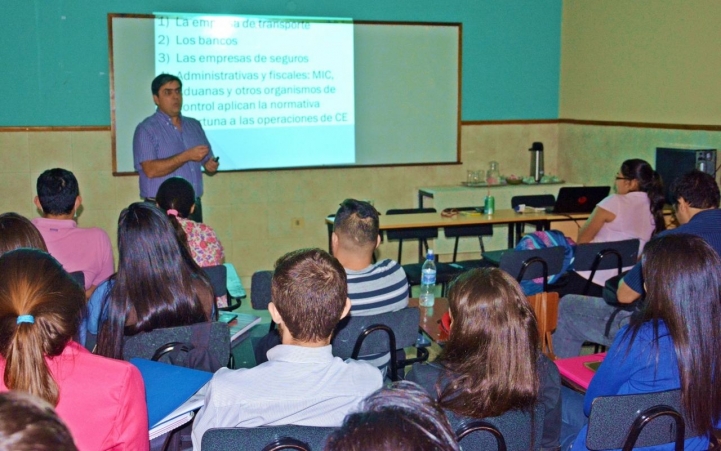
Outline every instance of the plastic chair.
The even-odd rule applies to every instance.
[[[205,322],[186,326],[158,329],[148,332],[142,332],[132,336],[126,336],[123,348],[123,360],[129,360],[134,357],[162,361],[173,364],[213,372],[229,364],[231,354],[229,329],[227,323],[213,322]],[[200,368],[194,365],[189,354],[192,350],[204,359],[205,368]]]
[[[210,280],[213,290],[215,298],[226,296],[228,301],[227,307],[220,308],[220,310],[232,311],[241,306],[241,302],[242,297],[234,296],[228,289],[228,285],[229,273],[226,265],[216,265],[202,268]]]
[[[425,254],[428,249],[428,239],[433,239],[438,237],[438,228],[434,227],[418,228],[404,230],[386,230],[386,236],[388,241],[395,240],[399,241],[398,248],[398,257],[397,262],[401,265],[403,241],[417,241],[419,248],[419,263],[402,265],[407,277],[410,286],[416,286],[421,284],[422,266],[425,259]],[[437,255],[435,255],[436,259],[436,283],[442,285],[442,292],[444,295],[446,285],[458,275],[458,274],[463,271],[446,263],[441,263],[437,261]],[[432,213],[436,213],[435,208],[414,208],[412,209],[391,209],[386,212],[387,215]]]
[[[594,399],[590,412],[586,442],[587,448],[597,450],[616,449],[631,450],[635,448],[654,446],[669,443],[675,443],[675,451],[681,451],[684,447],[684,440],[695,436],[691,429],[686,427],[686,420],[682,412],[680,389],[662,392],[632,395],[605,396]]]
[[[561,246],[556,246],[541,249],[525,250],[511,250],[504,252],[500,259],[499,268],[505,271],[515,278],[519,281],[539,278],[543,278],[543,292],[548,291],[548,274],[559,274],[563,268],[565,249]]]
[[[261,270],[254,273],[251,279],[251,306],[257,310],[267,310],[268,306],[271,301],[271,284],[273,273],[273,271],[267,270]],[[269,331],[275,330],[275,323],[271,320],[269,327]]]
[[[84,273],[81,271],[77,271],[69,273],[70,277],[76,282],[84,289],[85,285],[85,280]]]
[[[493,236],[493,225],[477,225],[475,226],[466,226],[444,227],[444,236],[448,238],[455,238],[453,255],[452,266],[459,268],[464,271],[475,268],[487,266],[482,259],[466,260],[457,262],[457,253],[460,237],[478,237],[481,253],[485,252],[485,248],[483,242],[483,236]],[[457,209],[461,211],[475,210],[475,207],[463,207]]]
[[[318,427],[287,425],[281,426],[250,428],[213,428],[205,432],[201,441],[201,451],[262,450],[266,451],[288,449],[318,451],[322,450],[329,435],[336,430],[331,427]]]
[[[345,360],[349,358],[356,359],[360,356],[379,354],[390,352],[390,378],[394,381],[400,380],[399,371],[406,366],[418,362],[428,360],[428,350],[422,347],[417,347],[417,358],[398,360],[396,351],[415,346],[418,336],[420,317],[420,309],[413,307],[408,307],[397,311],[367,316],[355,316],[351,315],[342,320],[337,327],[331,342],[334,355]]]
[[[489,450],[492,449],[479,443],[470,444],[474,439],[478,440],[479,433],[485,433],[494,439],[496,443],[496,449],[499,451],[507,451],[505,440],[499,429],[490,423],[482,420],[472,420],[463,423],[459,429],[455,432],[457,441],[462,445],[464,451],[481,450]]]
[[[549,208],[555,206],[555,196],[548,194],[543,194],[541,195],[529,195],[513,196],[511,199],[511,208],[513,209],[522,204],[529,207],[540,208]],[[529,222],[515,223],[516,231],[516,242],[522,237],[526,224],[530,224],[535,226],[538,232],[548,225],[548,221],[527,221]]]
[[[579,244],[575,247],[573,267],[574,271],[591,271],[590,277],[586,279],[573,272],[569,273],[569,284],[561,290],[562,294],[576,294],[598,296],[602,295],[603,287],[593,284],[592,280],[598,270],[617,269],[617,275],[622,274],[622,268],[635,265],[638,260],[638,254],[640,243],[639,239],[630,239],[621,241]]]

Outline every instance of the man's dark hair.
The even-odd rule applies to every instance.
[[[47,215],[65,215],[71,213],[74,208],[76,199],[79,195],[79,189],[77,180],[73,173],[67,170],[59,168],[53,168],[45,171],[38,177],[36,187],[38,198],[43,211]]]
[[[719,188],[713,176],[701,171],[695,170],[683,175],[674,181],[671,188],[671,192],[674,199],[674,203],[678,203],[679,198],[683,198],[692,208],[705,209],[718,208],[721,198]]]
[[[355,244],[362,247],[370,245],[375,247],[379,233],[379,218],[377,210],[370,203],[353,199],[346,199],[341,203],[334,220],[334,231],[339,235],[344,235],[348,238],[352,239]]]
[[[271,284],[271,298],[293,338],[300,341],[316,342],[329,338],[340,319],[347,300],[347,280],[345,270],[336,259],[321,249],[302,249],[287,254],[277,260]]]
[[[179,86],[182,90],[182,82],[177,76],[169,74],[163,73],[153,79],[151,84],[151,88],[152,94],[156,96],[159,95],[159,91],[162,86],[170,82],[175,81],[179,82]]]

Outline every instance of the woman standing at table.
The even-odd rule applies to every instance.
[[[639,253],[652,236],[666,229],[663,214],[664,199],[662,178],[646,161],[639,159],[630,159],[623,162],[615,178],[615,193],[602,200],[595,208],[591,215],[579,231],[577,244],[640,239]],[[598,270],[593,278],[593,283],[602,287],[608,279],[616,275],[618,270]],[[590,271],[580,271],[579,275],[586,279],[590,278]]]
[[[561,420],[560,401],[560,377],[556,366],[540,352],[539,335],[535,315],[519,285],[509,274],[497,268],[482,268],[465,272],[458,277],[449,290],[448,299],[451,318],[450,336],[437,360],[429,364],[416,364],[405,379],[416,382],[439,400],[440,405],[450,413],[451,424],[455,427],[465,418],[489,418],[503,430],[515,430],[512,437],[505,437],[509,450],[541,449],[554,449],[558,446]],[[544,412],[543,436],[539,443],[538,437],[532,437],[535,423],[534,412],[540,403]]]
[[[619,331],[604,360],[591,381],[585,396],[564,387],[562,391],[563,403],[563,449],[584,450],[587,432],[586,419],[594,399],[599,396],[647,393],[680,389],[682,406],[686,417],[691,422],[686,424],[697,436],[685,441],[684,450],[708,450],[710,433],[721,418],[721,392],[718,388],[718,382],[721,378],[721,356],[717,353],[721,346],[721,260],[714,250],[701,238],[685,234],[672,234],[650,241],[643,252],[642,265],[646,291],[646,306],[639,318],[633,317],[631,323]],[[642,448],[646,450],[673,450],[674,444],[670,443],[662,446]]]

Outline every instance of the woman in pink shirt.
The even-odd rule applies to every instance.
[[[85,299],[84,292],[53,257],[39,250],[23,248],[5,253],[0,258],[0,369],[4,376],[0,384],[0,391],[15,390],[27,392],[45,400],[55,407],[58,414],[71,431],[78,449],[82,451],[123,450],[132,451],[149,449],[148,422],[143,381],[139,371],[129,363],[93,355],[71,339],[76,335]]]
[[[640,243],[639,254],[653,235],[666,229],[663,214],[664,198],[662,181],[659,175],[645,160],[631,159],[623,162],[615,178],[616,193],[609,196],[598,204],[589,218],[579,231],[577,243],[606,242],[634,239],[639,239]],[[603,286],[607,279],[616,275],[618,270],[601,270],[596,273],[593,282],[598,285]],[[590,271],[582,271],[577,273],[587,279],[590,275]]]

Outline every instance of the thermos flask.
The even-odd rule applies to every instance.
[[[544,147],[542,142],[533,142],[532,146],[529,150],[531,154],[530,176],[532,176],[536,182],[536,184],[540,182],[544,175],[544,158],[543,153]]]

